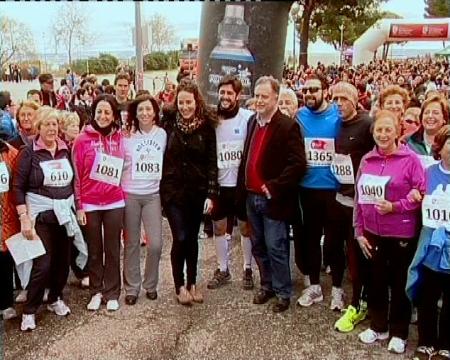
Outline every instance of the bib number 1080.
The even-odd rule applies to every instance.
[[[219,161],[223,162],[230,161],[241,160],[242,156],[242,151],[227,151],[225,152],[220,152],[219,155]]]
[[[118,179],[119,177],[119,169],[109,166],[108,166],[105,164],[99,164],[101,163],[97,164],[96,173],[99,174],[110,177]]]

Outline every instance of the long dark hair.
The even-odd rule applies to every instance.
[[[95,117],[96,109],[100,101],[105,101],[109,103],[112,109],[114,118],[113,126],[116,128],[120,128],[120,113],[118,109],[118,104],[114,96],[113,96],[109,94],[102,94],[98,96],[97,96],[93,102],[92,107],[92,116],[91,123],[95,121]]]
[[[129,104],[128,111],[127,127],[129,131],[133,126],[137,131],[141,131],[139,125],[139,121],[137,118],[137,109],[139,104],[146,101],[150,101],[152,105],[154,113],[154,123],[158,126],[160,126],[160,109],[156,100],[150,95],[143,94],[139,96]]]
[[[207,106],[205,101],[198,87],[194,82],[190,81],[182,81],[177,87],[176,91],[176,95],[174,104],[176,112],[179,113],[178,104],[178,94],[183,91],[193,94],[196,103],[195,116],[200,119],[206,119],[211,122],[213,126],[216,126],[218,121],[216,116],[212,109]]]

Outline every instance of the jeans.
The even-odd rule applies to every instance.
[[[252,244],[252,253],[260,270],[261,288],[266,291],[274,291],[278,298],[287,299],[291,298],[292,288],[289,259],[289,240],[287,232],[287,222],[272,219],[267,216],[268,212],[269,201],[265,196],[257,194],[250,193],[247,198],[247,209],[248,221],[250,228],[250,237]]]
[[[196,285],[198,254],[198,235],[203,214],[203,209],[205,198],[200,196],[195,196],[198,194],[191,194],[191,196],[186,196],[181,203],[171,203],[165,205],[165,212],[167,216],[171,230],[173,239],[171,254],[172,271],[176,293],[178,294],[180,287],[185,285],[184,274],[184,266],[186,262],[187,280],[187,288],[190,289],[191,285]]]

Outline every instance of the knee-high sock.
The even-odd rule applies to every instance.
[[[218,264],[220,271],[221,271],[225,272],[228,268],[228,242],[224,234],[220,236],[214,235],[214,239]]]
[[[244,269],[250,268],[251,270],[252,266],[252,246],[250,238],[245,236],[241,235],[241,248],[242,246],[243,259]]]

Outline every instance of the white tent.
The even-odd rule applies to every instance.
[[[353,64],[357,65],[363,63],[367,63],[373,60],[374,52],[382,45],[387,42],[414,41],[443,41],[450,40],[450,18],[440,18],[438,19],[382,19],[378,21],[371,27],[358,39],[354,42],[353,49]]]

